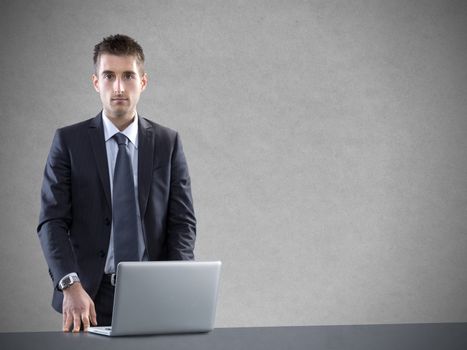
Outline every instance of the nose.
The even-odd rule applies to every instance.
[[[123,93],[124,91],[124,84],[122,82],[120,77],[117,77],[114,82],[114,93],[119,94]]]

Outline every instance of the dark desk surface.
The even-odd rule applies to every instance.
[[[185,349],[190,350],[202,350],[219,349],[252,350],[263,349],[267,350],[284,349],[290,350],[299,349],[313,350],[330,349],[349,350],[355,349],[361,350],[370,349],[375,350],[432,349],[467,350],[467,323],[436,323],[430,324],[365,325],[337,326],[270,327],[248,328],[219,328],[209,333],[199,334],[142,336],[111,338],[94,334],[51,332],[0,333],[0,346],[1,350],[42,349],[52,350],[97,349],[128,350],[149,349],[162,350],[166,349],[173,350]]]

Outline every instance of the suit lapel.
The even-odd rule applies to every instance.
[[[140,116],[138,119],[139,124],[138,129],[138,195],[141,219],[143,218],[146,210],[150,189],[152,177],[155,143],[152,126]]]
[[[112,208],[111,202],[110,187],[110,182],[109,177],[107,156],[104,135],[102,117],[101,113],[91,120],[90,125],[88,130],[94,155],[95,160],[99,175],[100,180],[104,190],[106,200],[109,208]]]

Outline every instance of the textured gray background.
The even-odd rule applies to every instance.
[[[191,170],[199,236],[196,251],[198,260],[221,259],[224,265],[217,326],[249,326],[467,321],[467,1],[86,1],[15,1],[1,1],[1,126],[0,331],[60,329],[61,317],[50,308],[51,285],[35,231],[39,209],[39,194],[45,160],[56,128],[95,116],[100,107],[99,98],[90,85],[92,46],[108,34],[125,33],[136,38],[145,48],[150,85],[141,98],[138,112],[181,133]]]

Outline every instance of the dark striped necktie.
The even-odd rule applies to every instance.
[[[115,272],[120,261],[138,261],[137,220],[136,202],[132,163],[127,145],[128,139],[123,133],[118,133],[113,136],[118,144],[118,152],[116,160],[113,178],[113,195],[112,206],[113,228],[114,257],[115,263]]]

